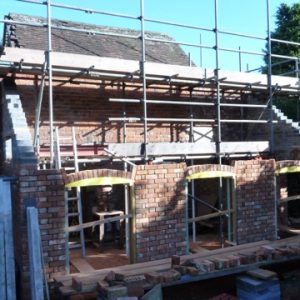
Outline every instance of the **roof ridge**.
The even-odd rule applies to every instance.
[[[109,33],[117,33],[131,35],[137,35],[141,32],[138,30],[125,27],[108,26],[102,25],[97,25],[89,23],[73,21],[64,20],[55,18],[52,19],[52,24],[59,27],[64,27],[63,29],[67,30],[67,27],[95,31],[103,31]],[[6,18],[16,21],[37,23],[42,25],[47,23],[47,19],[44,17],[25,14],[14,13],[10,13]],[[175,39],[169,35],[154,31],[148,31],[148,30],[144,33],[150,38],[157,38],[171,41],[175,41]],[[20,26],[26,26],[25,24]]]

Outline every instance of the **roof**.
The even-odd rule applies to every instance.
[[[74,32],[71,28],[82,29],[90,31],[99,31],[111,34],[118,34],[135,36],[139,36],[140,31],[122,28],[95,25],[52,19],[52,25],[59,27],[70,28],[69,30],[54,28],[52,30],[52,51],[107,57],[135,60],[140,60],[140,55],[141,43],[140,39],[135,39],[105,35],[91,34],[84,32]],[[11,47],[27,48],[31,49],[42,50],[47,50],[47,27],[35,27],[26,25],[12,24],[5,25],[5,32],[4,47]],[[147,61],[179,65],[189,65],[189,58],[179,46],[175,44],[151,41],[146,41],[146,59]],[[47,19],[40,17],[12,13],[5,17],[7,19],[25,23],[38,24],[42,25],[47,24]],[[167,35],[155,32],[146,32],[146,37],[161,39],[168,41],[174,41],[171,37]]]

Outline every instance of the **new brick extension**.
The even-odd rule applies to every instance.
[[[28,290],[30,282],[27,239],[26,218],[25,209],[26,205],[34,205],[38,208],[42,245],[46,276],[50,282],[54,274],[65,274],[65,256],[64,213],[64,183],[60,171],[56,170],[36,170],[35,166],[20,165],[15,174],[19,179],[13,190],[14,200],[14,218],[15,248],[15,256],[20,273],[19,283],[22,291]]]
[[[272,160],[260,160],[238,161],[235,163],[236,179],[236,196],[237,218],[237,242],[240,244],[267,239],[272,240],[276,238],[276,208],[277,210],[275,199],[275,161],[271,159]]]
[[[187,250],[187,239],[185,209],[186,202],[184,176],[185,163],[173,164],[151,165],[138,166],[135,181],[136,215],[136,233],[137,261],[141,262],[169,257],[174,254],[181,255],[185,254]]]

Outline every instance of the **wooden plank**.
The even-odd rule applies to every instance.
[[[6,299],[6,280],[5,261],[5,255],[4,248],[5,250],[4,237],[4,228],[3,224],[1,220],[3,219],[3,216],[0,212],[0,299]]]
[[[131,275],[142,274],[146,272],[161,271],[169,269],[171,265],[171,258],[166,259],[129,265],[118,267],[99,270],[89,274],[84,274],[78,273],[72,275],[84,278],[89,281],[91,277],[96,276],[99,280],[105,276],[109,271],[113,271],[117,273],[123,273],[127,275]],[[208,253],[198,253],[189,255],[181,256],[181,261],[184,261],[186,259],[212,259],[218,257],[229,255],[236,254],[244,250],[250,251],[254,251],[258,250],[261,246],[266,245],[272,243],[266,240],[253,243],[246,244],[220,249],[212,250]],[[68,275],[67,276],[55,277],[54,280],[61,283],[66,285],[71,284],[72,276]],[[288,242],[295,242],[295,236],[287,239],[280,241],[273,242],[272,245],[279,246]]]
[[[27,207],[27,223],[28,245],[28,251],[30,266],[31,289],[32,297],[31,299],[36,300],[40,300],[44,299],[43,284],[43,272],[41,258],[41,241],[38,220],[38,216],[37,209],[33,207]]]
[[[255,269],[254,269],[247,272],[247,274],[253,277],[260,279],[268,279],[276,276],[278,275],[274,272],[267,270],[259,268]]]
[[[161,271],[170,269],[170,261],[166,264],[156,264],[156,262],[141,263],[140,265],[144,265],[144,268],[138,268],[138,264],[127,266],[115,268],[101,270],[91,273],[74,275],[76,279],[82,285],[82,291],[91,292],[95,290],[97,281],[102,281],[109,271],[119,272],[125,275],[134,275],[143,274],[147,272]],[[202,259],[213,259],[225,257],[225,258],[229,255],[237,254],[243,251],[252,252],[257,251],[263,245],[269,245],[273,248],[286,246],[288,243],[300,245],[300,240],[297,236],[283,240],[274,242],[266,241],[261,241],[256,243],[246,244],[229,248],[213,250],[206,254],[196,255]],[[292,259],[299,259],[299,257],[285,257],[282,259],[271,262],[272,261],[265,261],[239,266],[232,268],[205,273],[191,278],[189,275],[187,279],[183,276],[181,280],[163,285],[173,285],[182,284],[186,282],[196,281],[228,275],[246,271],[268,264],[288,261]],[[66,280],[66,275],[60,283],[66,286],[71,285],[70,280]],[[195,257],[195,255],[188,255],[187,258]],[[131,270],[127,268],[131,266]]]
[[[300,235],[300,229],[292,228],[287,226],[281,225],[279,225],[279,229],[282,231],[294,234]]]
[[[139,274],[150,271],[158,271],[167,270],[171,265],[171,258],[168,258],[149,262],[139,263],[118,267],[109,268],[97,270],[90,274],[76,273],[70,275],[58,276],[53,279],[58,283],[66,285],[70,285],[72,280],[72,276],[85,277],[92,275],[99,276],[105,276],[109,271],[113,271],[117,273],[125,273],[128,275]],[[257,250],[262,246],[272,243],[268,240],[251,243],[231,247],[212,250],[208,253],[198,253],[187,255],[181,256],[181,261],[184,261],[186,259],[210,259],[214,257],[219,257],[223,255],[230,255],[245,250]],[[299,241],[300,243],[300,237],[291,237],[286,239],[277,241],[271,244],[278,245]]]
[[[207,253],[211,251],[200,246],[195,242],[190,242],[190,251],[193,253]]]
[[[105,269],[97,270],[93,274],[106,275],[110,271],[118,272],[120,273],[129,271],[134,270],[137,272],[143,272],[144,269],[148,270],[149,268],[158,267],[158,269],[165,270],[171,266],[171,258],[164,258],[166,259],[157,260],[149,262],[139,263],[118,267],[109,268]],[[258,247],[271,243],[267,240],[262,241],[234,246],[235,251],[239,251],[247,249],[251,247]],[[71,275],[66,275],[54,277],[54,281],[62,283],[66,282],[66,284],[71,282],[72,275],[77,276],[86,276],[81,273],[75,273]],[[193,254],[185,255],[181,256],[181,261],[186,259],[203,258],[207,258],[207,253],[197,253]],[[210,251],[210,254],[220,255],[233,252],[232,247],[222,248]]]
[[[206,215],[200,216],[194,218],[190,218],[189,221],[189,223],[200,221],[206,220],[217,217],[225,215],[229,213],[235,212],[231,209],[230,210],[226,210],[219,212],[211,213]]]
[[[125,215],[114,217],[104,219],[90,222],[87,222],[80,225],[76,225],[68,227],[66,229],[67,232],[74,232],[79,231],[86,228],[93,227],[99,225],[113,222],[123,220],[127,218],[131,218],[133,216],[130,214],[126,214],[128,215]]]
[[[278,200],[278,203],[281,204],[291,201],[298,200],[300,200],[300,195],[294,195],[296,196],[292,196],[284,198]]]
[[[55,67],[83,69],[88,69],[92,66],[94,66],[93,70],[89,72],[91,75],[96,71],[102,71],[118,73],[135,73],[140,69],[138,61],[94,56],[59,52],[52,52],[52,59],[55,75]],[[197,67],[184,66],[147,62],[145,69],[148,76],[156,76],[171,77],[176,74],[176,78],[184,79],[197,80],[205,78],[205,71],[207,79],[214,77],[214,69],[204,69]],[[0,60],[5,61],[18,63],[23,59],[23,65],[28,64],[42,67],[45,60],[44,51],[40,50],[16,48],[6,47]],[[219,83],[222,85],[234,83],[245,85],[256,83],[255,86],[259,86],[265,90],[267,87],[267,76],[263,74],[229,71],[220,70],[220,78],[226,78]],[[273,85],[288,86],[288,88],[282,88],[282,90],[286,89],[297,92],[299,87],[298,79],[294,77],[278,76],[272,75],[272,81]]]
[[[71,260],[71,264],[81,273],[89,273],[95,271],[95,269],[88,263],[86,259],[82,258],[72,258]]]

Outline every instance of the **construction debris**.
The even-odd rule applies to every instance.
[[[300,236],[290,238],[274,242],[264,241],[221,249],[211,251],[208,253],[200,253],[179,257],[172,256],[170,268],[170,260],[163,259],[159,265],[159,261],[113,268],[110,270],[100,270],[87,274],[79,274],[55,278],[60,294],[64,296],[79,293],[99,291],[100,299],[107,299],[102,297],[106,297],[110,300],[109,295],[118,295],[124,297],[141,297],[148,290],[159,283],[163,286],[182,284],[189,281],[200,280],[215,277],[219,277],[231,274],[239,273],[251,270],[250,275],[260,279],[273,277],[274,273],[266,270],[253,270],[256,267],[267,265],[290,260],[296,260],[300,259]],[[179,260],[184,260],[181,264]],[[66,289],[67,285],[71,288]]]

